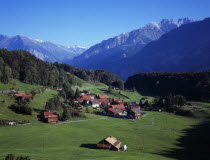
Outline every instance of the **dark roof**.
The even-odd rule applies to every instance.
[[[87,101],[89,101],[94,104],[99,104],[101,102],[97,99],[87,99]]]
[[[137,108],[134,108],[130,110],[134,112],[136,113],[139,113],[141,111],[140,108],[141,107]]]

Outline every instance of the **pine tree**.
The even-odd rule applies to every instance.
[[[75,96],[73,97],[78,98],[80,97],[80,92],[78,88],[77,88],[75,92]]]
[[[112,91],[112,86],[109,86],[108,89],[108,93],[111,93]]]
[[[140,99],[139,106],[143,108],[144,107],[143,104],[142,100],[141,101]]]
[[[69,109],[67,108],[66,107],[63,111],[62,120],[65,121],[71,119],[71,114]]]

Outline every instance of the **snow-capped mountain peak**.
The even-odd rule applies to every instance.
[[[14,36],[10,36],[0,35],[0,48],[4,48],[9,50],[22,49],[28,51],[33,54],[37,57],[43,60],[53,62],[57,61],[60,62],[64,62],[73,58],[76,56],[80,55],[82,53],[86,50],[86,49],[87,48],[74,46],[75,47],[68,47],[70,48],[63,46],[54,44],[50,42],[42,40],[24,36],[20,35]]]

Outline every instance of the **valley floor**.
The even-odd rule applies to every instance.
[[[160,160],[174,159],[161,155],[164,151],[172,148],[181,149],[175,145],[178,138],[186,134],[158,127],[155,125],[163,126],[180,131],[187,128],[192,128],[192,125],[196,125],[198,121],[188,118],[181,118],[178,116],[172,116],[166,113],[152,112],[148,112],[148,115],[136,122],[115,118],[111,118],[87,121],[81,121],[77,123],[67,123],[60,125],[47,124],[39,122],[34,122],[29,125],[10,126],[4,127],[0,127],[0,158],[1,158],[10,153],[17,155],[29,155],[32,159],[36,160],[59,159],[71,159],[75,160],[79,159],[83,160],[104,159],[104,160],[111,159],[136,159],[149,160],[153,159],[155,160],[162,159]],[[110,135],[114,136],[117,138],[124,144],[128,145],[128,150],[119,152],[115,151],[103,150],[94,149],[96,143]],[[144,125],[148,123],[153,125]],[[103,116],[99,116],[97,117],[104,118]]]

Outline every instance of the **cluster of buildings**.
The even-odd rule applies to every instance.
[[[91,106],[91,107],[96,109],[101,108],[105,109],[104,110],[103,114],[108,116],[115,117],[125,117],[133,119],[137,119],[141,117],[142,113],[139,105],[136,104],[136,102],[130,101],[131,102],[126,102],[117,98],[109,98],[108,95],[104,94],[97,94],[89,93],[89,90],[85,90],[81,92],[81,94],[82,96],[76,99],[74,102],[82,105]]]

